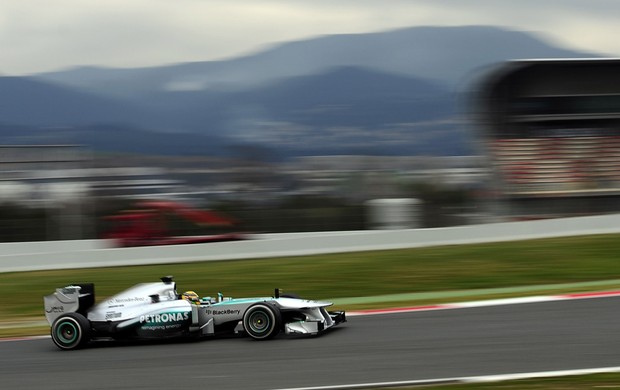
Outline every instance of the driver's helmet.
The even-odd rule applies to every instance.
[[[194,303],[200,303],[200,299],[197,293],[193,291],[185,291],[181,296],[182,299]]]

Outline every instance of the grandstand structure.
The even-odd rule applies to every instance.
[[[500,214],[513,218],[535,218],[620,212],[620,59],[569,59],[565,60],[528,60],[507,62],[490,72],[478,89],[477,112],[482,131],[483,145],[489,158],[494,178],[493,191],[500,206]]]

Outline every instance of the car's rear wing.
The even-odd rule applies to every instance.
[[[86,316],[86,311],[95,304],[95,291],[93,283],[82,283],[67,286],[62,288],[58,288],[54,293],[44,297],[45,316],[50,325],[60,316],[65,313],[76,312],[80,313]]]

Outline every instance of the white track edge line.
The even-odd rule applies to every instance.
[[[377,315],[392,314],[439,310],[462,309],[484,307],[513,305],[517,304],[540,303],[567,300],[580,300],[585,299],[608,298],[620,296],[620,290],[611,294],[609,292],[589,293],[582,296],[573,294],[525,297],[487,300],[454,303],[430,305],[423,305],[421,306],[389,309],[365,310],[347,312],[347,316],[360,316]]]
[[[310,387],[303,387],[279,389],[272,390],[334,390],[357,389],[365,389],[387,387],[422,386],[445,384],[464,384],[497,382],[526,379],[545,378],[582,375],[613,373],[620,372],[620,367],[604,367],[600,368],[578,369],[569,370],[549,371],[522,373],[478,376],[428,379],[403,381],[366,383]]]

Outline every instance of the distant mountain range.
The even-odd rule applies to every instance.
[[[462,108],[458,103],[483,71],[492,65],[509,59],[597,57],[593,54],[557,48],[527,33],[475,26],[471,27],[418,27],[378,33],[327,36],[282,44],[253,55],[222,61],[199,62],[138,69],[78,68],[26,77],[0,77],[0,142],[5,144],[60,143],[80,143],[97,150],[151,154],[226,155],[237,145],[254,145],[273,151],[274,156],[284,157],[305,154],[381,154],[404,155],[425,154],[442,155],[470,153],[472,137],[464,122]]]

